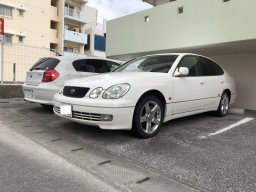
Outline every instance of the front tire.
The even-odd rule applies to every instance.
[[[217,116],[222,117],[226,116],[228,114],[230,102],[230,98],[227,92],[224,92],[221,97],[219,105],[217,112],[216,111]]]
[[[142,98],[138,103],[135,109],[134,115],[133,118],[133,124],[132,131],[138,136],[142,138],[149,138],[155,136],[158,132],[163,120],[163,107],[161,102],[157,97],[150,95]]]
[[[43,108],[50,109],[54,107],[52,105],[40,104]]]

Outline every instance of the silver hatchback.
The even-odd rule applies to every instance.
[[[56,94],[59,86],[60,86],[67,80],[93,75],[101,73],[105,73],[110,72],[117,68],[121,63],[117,61],[83,56],[78,56],[68,57],[61,56],[57,57],[50,57],[42,58],[32,66],[32,68],[27,73],[26,81],[23,86],[24,99],[30,102],[40,103],[43,106],[47,106],[52,105],[53,99],[54,94]]]

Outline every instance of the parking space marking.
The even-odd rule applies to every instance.
[[[217,135],[225,132],[229,130],[239,126],[243,124],[247,123],[255,119],[253,118],[247,117],[235,123],[228,126],[213,133],[211,133],[206,136],[200,136],[201,139],[207,138],[208,137]]]

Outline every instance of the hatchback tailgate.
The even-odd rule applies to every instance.
[[[46,71],[44,70],[35,70],[27,72],[26,83],[26,84],[31,85],[37,86],[38,85],[42,82],[44,72]]]

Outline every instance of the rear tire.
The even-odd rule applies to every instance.
[[[161,101],[156,97],[152,95],[148,95],[150,96],[146,96],[141,99],[140,100],[136,106],[133,118],[133,125],[132,130],[135,135],[142,138],[149,138],[155,136],[158,132],[163,120],[163,107]]]
[[[216,115],[219,117],[223,117],[227,115],[229,110],[230,100],[229,94],[226,92],[224,92],[221,97],[220,102],[218,108],[217,112],[216,110]]]

